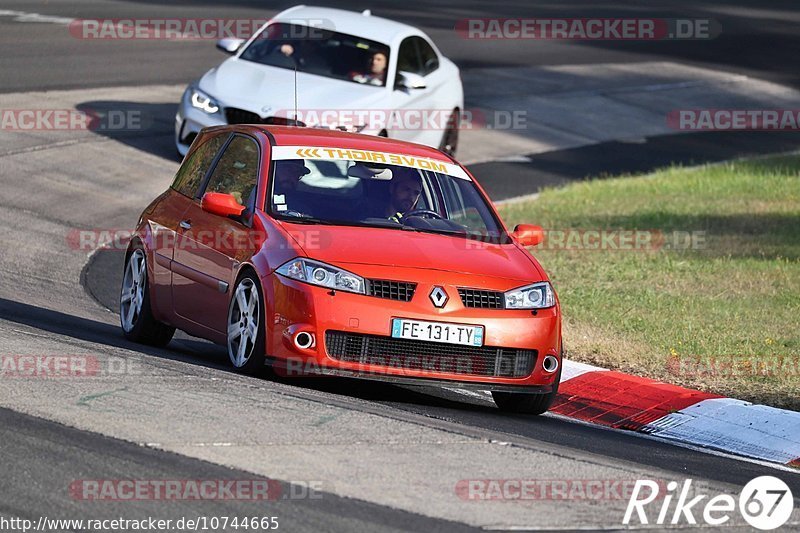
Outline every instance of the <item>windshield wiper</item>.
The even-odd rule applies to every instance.
[[[361,225],[391,229],[396,229],[400,230],[443,235],[452,236],[459,236],[466,235],[466,232],[441,230],[432,228],[421,228],[388,221],[385,223],[369,221],[371,222],[362,222]]]
[[[310,216],[302,215],[297,216],[291,215],[283,216],[279,219],[281,220],[293,223],[304,224],[331,225],[343,225],[340,223],[335,221],[331,221],[318,218]]]
[[[416,231],[416,228],[408,226],[396,222],[388,221],[385,222],[371,221],[368,222],[360,221],[357,226],[370,227],[384,228],[391,229],[395,229],[409,231]]]
[[[442,230],[430,228],[421,228],[413,227],[414,230],[419,232],[437,234],[441,235],[454,236],[462,236],[467,234],[466,232],[454,231]]]

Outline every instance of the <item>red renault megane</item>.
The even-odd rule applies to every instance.
[[[127,339],[161,346],[169,342],[176,328],[226,346],[234,368],[253,373],[267,366],[290,373],[335,375],[408,383],[490,390],[497,405],[504,410],[538,414],[547,411],[556,393],[561,373],[561,320],[558,299],[542,267],[524,248],[541,242],[542,228],[522,224],[508,232],[482,188],[464,167],[439,150],[394,140],[327,130],[252,125],[206,128],[194,141],[171,186],[144,210],[126,255],[120,310],[121,324]]]

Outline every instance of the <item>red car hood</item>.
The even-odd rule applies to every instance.
[[[428,269],[518,280],[525,282],[536,282],[544,279],[531,256],[513,244],[499,245],[483,243],[458,237],[444,236],[429,233],[362,227],[304,225],[283,223],[284,228],[288,231],[310,258],[333,264],[364,264],[395,267]]]

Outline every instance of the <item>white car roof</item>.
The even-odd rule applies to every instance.
[[[300,5],[288,9],[280,13],[271,19],[272,22],[288,22],[321,28],[359,37],[390,45],[394,43],[397,38],[409,35],[424,35],[424,33],[412,26],[377,16],[333,8]]]

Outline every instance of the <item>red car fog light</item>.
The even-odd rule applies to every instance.
[[[291,325],[284,330],[282,336],[282,340],[285,347],[295,352],[303,353],[305,355],[310,354],[316,347],[316,336],[314,327],[309,324],[301,323]]]
[[[314,347],[316,343],[314,334],[304,331],[302,331],[297,333],[294,337],[294,343],[296,347],[303,350],[308,349]]]
[[[559,361],[555,356],[551,355],[546,355],[543,360],[542,365],[545,372],[549,373],[553,373],[558,369],[559,365]]]

